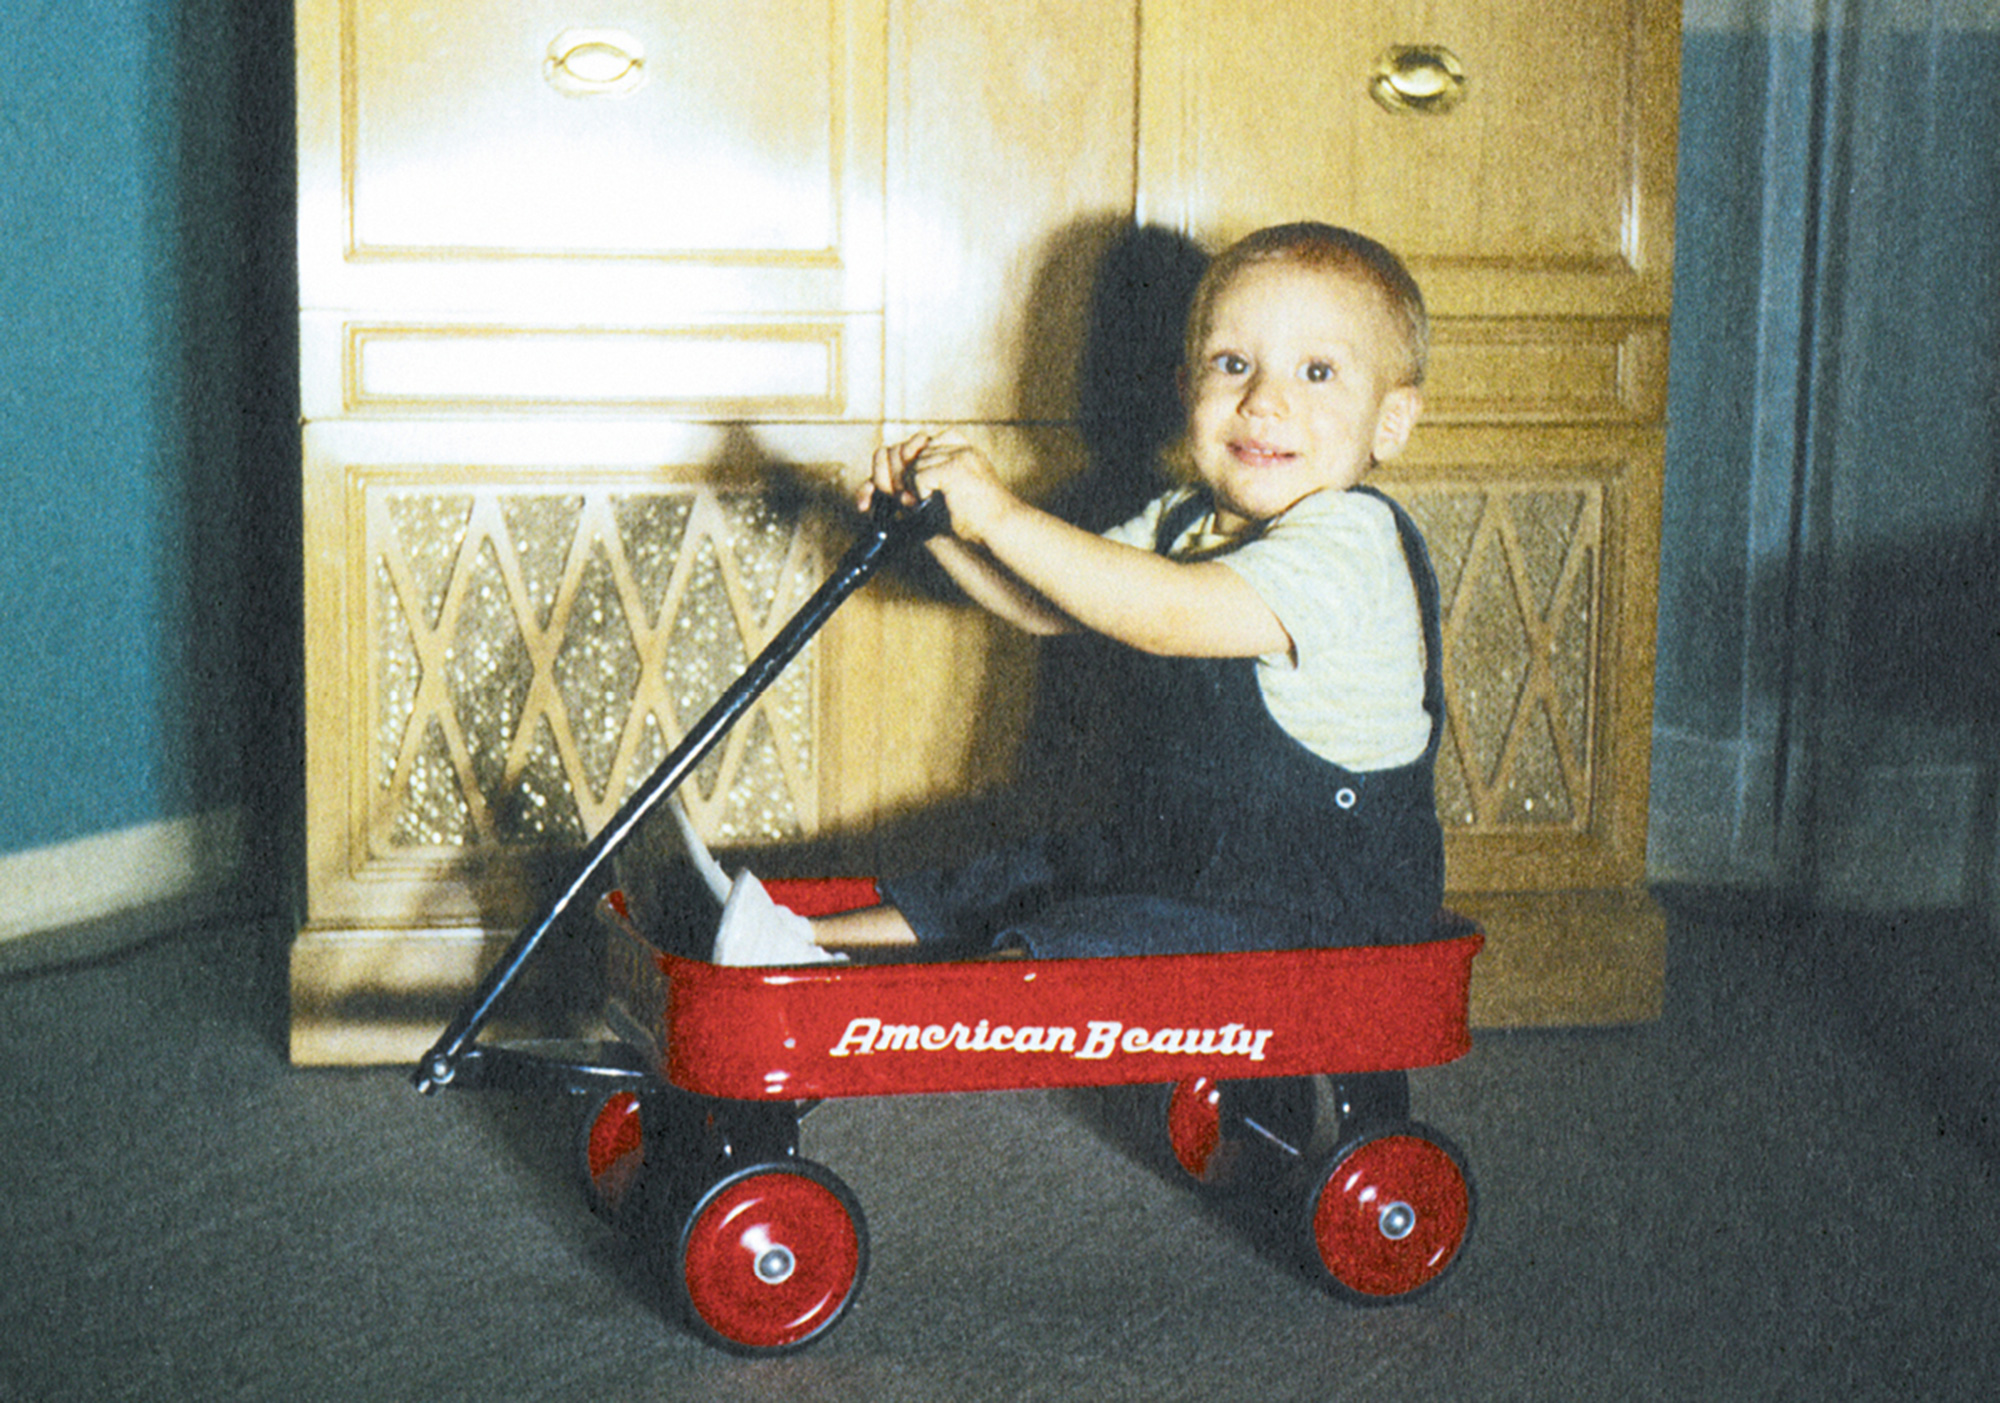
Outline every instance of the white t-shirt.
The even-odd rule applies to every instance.
[[[1362,773],[1407,764],[1424,753],[1432,724],[1422,705],[1424,670],[1422,631],[1416,594],[1391,511],[1382,501],[1365,493],[1321,490],[1303,499],[1259,534],[1212,557],[1239,573],[1271,609],[1292,639],[1293,651],[1258,656],[1255,672],[1266,707],[1279,726],[1315,755]],[[1151,550],[1163,515],[1189,494],[1178,488],[1154,500],[1138,517],[1103,534],[1109,539]],[[1200,518],[1173,546],[1177,555],[1218,545],[1207,518]]]

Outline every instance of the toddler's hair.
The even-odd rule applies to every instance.
[[[1354,276],[1377,289],[1403,342],[1406,353],[1400,383],[1420,387],[1426,372],[1429,328],[1422,292],[1400,258],[1380,243],[1351,230],[1319,222],[1305,221],[1263,228],[1232,245],[1211,261],[1196,291],[1187,326],[1184,354],[1186,372],[1193,374],[1212,324],[1214,307],[1221,294],[1246,267],[1263,263],[1290,262],[1305,268]]]

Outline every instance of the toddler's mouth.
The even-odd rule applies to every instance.
[[[1296,457],[1294,453],[1265,443],[1253,441],[1236,441],[1229,444],[1230,452],[1239,462],[1252,467],[1268,467],[1280,465]]]

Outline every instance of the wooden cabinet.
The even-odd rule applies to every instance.
[[[294,1055],[315,1062],[409,1057],[534,903],[538,879],[614,807],[822,570],[843,529],[838,504],[882,434],[918,424],[964,424],[1031,494],[1061,492],[1087,465],[1077,389],[1105,264],[1142,224],[1212,247],[1265,222],[1311,216],[1360,226],[1409,255],[1437,318],[1428,417],[1388,485],[1424,523],[1446,580],[1454,730],[1440,777],[1454,898],[1489,922],[1474,1013],[1487,1024],[1646,1018],[1661,990],[1660,922],[1641,892],[1672,198],[1678,9],[1660,0],[1561,0],[1550,6],[1271,3],[1248,12],[1202,0],[833,0],[803,9],[748,0],[612,0],[585,13],[543,0],[432,4],[299,0],[300,262],[308,602],[308,922],[294,951]],[[916,581],[886,582],[853,601],[694,786],[697,820],[722,844],[800,849],[856,867],[950,853],[1008,784],[1039,704],[1035,650]],[[1419,109],[1462,74],[1462,100],[1448,111],[1390,110],[1370,96],[1373,75],[1400,62]]]

